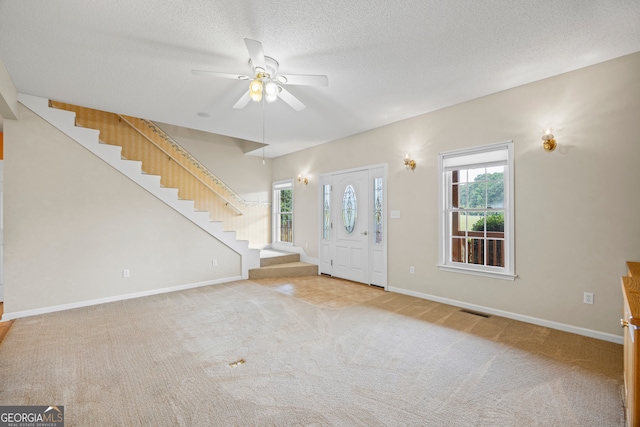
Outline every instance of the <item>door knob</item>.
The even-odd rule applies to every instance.
[[[362,235],[366,236],[369,234],[367,233],[369,232],[365,231],[361,233]]]

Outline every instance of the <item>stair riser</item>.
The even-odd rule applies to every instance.
[[[259,279],[268,278],[289,277],[312,276],[318,276],[318,267],[314,265],[307,266],[282,268],[273,267],[266,269],[255,269],[249,270],[249,279]]]
[[[265,267],[279,264],[283,264],[295,262],[300,262],[300,254],[291,254],[287,255],[273,257],[261,258],[260,261],[260,266]]]

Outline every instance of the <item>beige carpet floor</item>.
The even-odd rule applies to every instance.
[[[65,405],[66,426],[577,426],[624,426],[622,363],[622,346],[497,317],[484,318],[464,313],[457,308],[384,291],[367,302],[344,308],[322,308],[249,281],[244,281],[66,311],[17,320],[0,346],[0,405]],[[228,364],[242,359],[247,362],[232,368]]]

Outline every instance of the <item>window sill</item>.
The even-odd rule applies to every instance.
[[[509,273],[505,273],[486,271],[454,266],[448,265],[438,265],[438,267],[441,271],[445,271],[457,273],[473,275],[504,280],[509,280],[513,281],[518,276]]]

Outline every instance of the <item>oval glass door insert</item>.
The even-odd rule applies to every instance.
[[[354,187],[351,185],[347,185],[344,192],[342,208],[343,223],[346,231],[349,235],[354,231],[356,223],[357,215],[357,203],[355,191]]]

